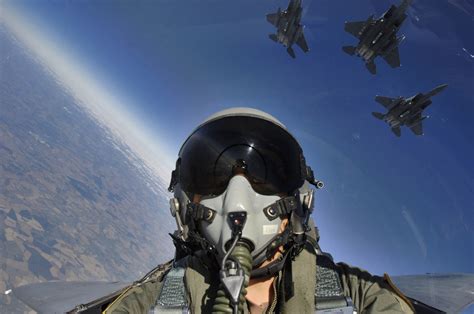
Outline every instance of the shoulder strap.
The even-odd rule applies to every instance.
[[[149,314],[156,313],[163,313],[178,314],[189,313],[189,308],[187,298],[187,294],[184,283],[185,267],[183,259],[174,263],[173,268],[165,275],[162,288],[154,306],[150,309]]]
[[[351,314],[356,313],[355,309],[350,298],[345,296],[343,290],[339,274],[333,261],[328,255],[317,255],[316,271],[315,304],[316,314],[329,314],[333,313],[344,314]],[[189,309],[187,293],[185,288],[184,277],[186,268],[185,264],[182,260],[175,263],[171,269],[164,277],[163,286],[154,306],[150,309],[149,314],[154,313],[163,313],[178,314],[189,313]]]
[[[322,255],[317,255],[316,280],[315,300],[316,312],[317,314],[324,313],[330,313],[351,314],[356,313],[351,299],[345,296],[341,283],[341,279],[334,263],[331,258],[323,253]]]

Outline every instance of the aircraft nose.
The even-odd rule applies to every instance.
[[[439,91],[445,90],[444,89],[449,85],[447,84],[443,84],[441,85],[437,88]]]

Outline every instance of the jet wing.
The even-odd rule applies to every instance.
[[[411,127],[410,128],[415,135],[423,135],[423,133],[422,122],[419,123]]]
[[[392,132],[398,137],[402,136],[401,135],[401,130],[399,126],[398,126],[391,128]]]
[[[303,33],[301,33],[301,35],[296,42],[296,43],[304,52],[308,52],[309,50],[309,48],[306,41]]]
[[[429,100],[425,102],[421,105],[421,108],[424,110],[425,109],[433,103],[431,102],[433,101]]]
[[[421,114],[422,113],[417,113],[411,120],[410,118],[410,123],[413,123],[418,122],[418,123],[411,126],[410,127],[410,128],[415,135],[423,135],[423,133],[422,120],[424,119]]]
[[[266,17],[268,22],[277,27],[278,26],[279,14],[280,13],[274,13],[270,14],[267,14]]]
[[[401,67],[400,66],[400,59],[398,47],[395,47],[390,53],[383,57],[388,64],[393,68]]]
[[[101,313],[95,308],[100,305],[106,303],[120,294],[124,288],[130,285],[130,283],[112,282],[67,282],[53,281],[39,283],[29,284],[16,288],[12,290],[14,296],[26,304],[39,313],[65,313],[73,310],[80,305],[86,305],[93,312]]]
[[[442,313],[460,313],[470,305],[474,303],[474,274],[460,273],[453,273],[451,274],[434,274],[418,275],[396,276],[391,278],[397,287],[407,296],[413,300],[414,305],[417,309],[417,313],[438,313],[442,310]],[[424,312],[423,309],[431,309],[432,311]],[[439,311],[433,311],[433,308]]]
[[[100,306],[110,301],[120,294],[130,284],[117,282],[59,282],[49,282],[30,284],[13,289],[13,295],[40,313],[60,313],[69,312],[79,305],[84,305],[88,309],[83,313],[100,313]],[[442,311],[449,313],[460,313],[470,305],[474,303],[474,274],[451,273],[453,274],[436,274],[397,276],[391,278],[397,287],[412,300],[415,306],[421,314],[423,310],[430,309],[435,313]]]
[[[389,110],[391,109],[392,105],[393,104],[395,99],[383,96],[376,96],[375,100],[381,104],[386,108]]]
[[[412,102],[412,104],[414,104],[418,103],[421,99],[425,97],[426,96],[421,93],[419,93],[417,94],[410,99],[408,100]]]
[[[357,38],[359,39],[360,38],[360,34],[359,33],[363,27],[364,27],[367,22],[365,21],[359,21],[357,22],[345,22],[345,28],[344,26],[345,31],[351,34]]]

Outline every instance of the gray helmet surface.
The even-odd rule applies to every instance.
[[[273,123],[286,130],[287,130],[286,126],[281,122],[273,116],[267,113],[257,109],[246,107],[235,107],[231,108],[228,108],[211,115],[202,122],[196,129],[198,129],[202,126],[214,120],[221,119],[225,117],[234,116],[247,116],[267,120]]]

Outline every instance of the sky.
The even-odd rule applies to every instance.
[[[381,15],[394,2],[375,0],[342,1],[338,0],[304,1],[303,23],[310,52],[306,54],[296,47],[296,59],[290,59],[284,48],[267,38],[273,29],[264,16],[286,6],[285,1],[220,1],[214,0],[164,1],[60,1],[4,0],[0,3],[1,21],[26,44],[98,118],[114,130],[167,181],[180,146],[193,129],[210,114],[229,107],[244,106],[264,110],[281,120],[302,145],[308,163],[327,187],[316,192],[316,207],[313,217],[320,229],[322,248],[339,260],[365,268],[375,273],[410,274],[433,272],[474,272],[474,175],[473,171],[474,99],[472,89],[474,85],[474,7],[466,1],[415,0],[401,31],[407,38],[400,47],[402,68],[392,69],[380,59],[376,60],[378,74],[372,77],[360,60],[342,53],[341,46],[356,44],[356,39],[344,32],[344,22],[364,20],[371,14]],[[384,112],[384,108],[374,101],[375,95],[407,97],[445,83],[450,86],[434,98],[426,113],[431,118],[424,121],[424,136],[416,137],[407,129],[402,129],[402,137],[396,138],[385,124],[371,116],[372,111]]]

